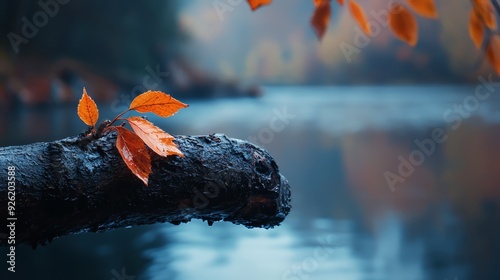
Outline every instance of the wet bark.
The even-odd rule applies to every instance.
[[[220,134],[205,136],[177,136],[175,141],[186,157],[171,156],[164,158],[151,152],[152,168],[148,188],[128,170],[115,147],[116,135],[112,133],[93,141],[78,137],[68,138],[53,142],[0,148],[0,221],[7,224],[14,222],[16,244],[42,245],[56,237],[84,232],[95,232],[130,226],[167,222],[178,224],[189,221],[194,218],[205,220],[210,224],[221,220],[252,227],[269,228],[280,224],[290,210],[290,188],[272,157],[264,150],[244,141],[229,138]],[[7,246],[12,231],[3,225],[0,229],[0,246]],[[8,190],[8,182],[15,182],[15,195]],[[11,214],[8,210],[8,203],[14,198],[15,204]],[[9,167],[14,168],[15,176],[8,176]]]

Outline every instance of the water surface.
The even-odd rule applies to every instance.
[[[292,186],[293,209],[282,225],[271,230],[251,229],[226,223],[216,223],[211,227],[200,221],[175,226],[168,224],[139,227],[100,234],[85,234],[57,239],[52,244],[33,251],[29,248],[18,248],[18,272],[15,279],[118,279],[116,275],[123,272],[141,279],[500,279],[500,225],[499,221],[500,181],[500,102],[495,91],[481,101],[475,94],[475,86],[394,86],[386,87],[266,87],[264,97],[256,99],[189,100],[190,107],[165,121],[150,115],[150,120],[173,134],[199,134],[224,133],[231,137],[249,140],[269,150]],[[79,133],[86,128],[78,121],[74,107],[56,107],[49,110],[32,108],[3,111],[0,115],[1,146],[53,140]],[[111,118],[116,114],[110,105],[100,104],[101,116]]]

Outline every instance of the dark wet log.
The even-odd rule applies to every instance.
[[[90,141],[82,138],[69,138],[53,142],[0,148],[0,220],[5,223],[15,222],[15,234],[16,244],[29,244],[33,246],[44,244],[56,237],[84,232],[95,232],[130,226],[167,222],[177,224],[189,221],[193,218],[205,220],[210,223],[221,220],[252,227],[262,227],[269,228],[280,224],[290,210],[290,188],[286,180],[279,173],[278,167],[268,152],[249,143],[217,134],[208,136],[176,136],[176,142],[186,158],[174,156],[163,158],[151,152],[152,168],[148,188],[128,170],[115,147],[116,135],[112,133],[99,139]],[[8,205],[8,177],[15,177],[15,209],[12,209],[17,220],[9,222]],[[6,226],[0,226],[0,246],[6,246],[10,232]],[[15,166],[15,176],[8,176],[8,166]]]

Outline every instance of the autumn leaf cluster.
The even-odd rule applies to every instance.
[[[500,36],[496,33],[497,27],[497,23],[495,9],[500,13],[500,6],[493,0],[471,0],[472,6],[469,18],[469,34],[474,44],[478,49],[482,49],[486,54],[486,58],[500,76]],[[395,37],[405,42],[411,46],[415,46],[418,41],[418,24],[415,15],[426,18],[433,19],[438,19],[438,12],[435,4],[435,0],[402,0],[391,5],[388,15],[388,25]],[[315,7],[314,13],[311,19],[311,24],[317,36],[321,41],[327,30],[331,15],[331,0],[312,0]],[[335,0],[339,6],[347,6],[351,15],[363,32],[367,35],[371,35],[372,33],[368,19],[364,10],[355,0]],[[253,11],[264,5],[270,4],[273,0],[247,0]]]
[[[153,113],[161,117],[169,117],[173,115],[182,108],[189,106],[160,91],[148,91],[138,96],[133,100],[128,109],[116,116],[113,121],[103,122],[100,128],[96,130],[95,126],[99,116],[97,105],[87,93],[84,87],[82,97],[79,102],[77,111],[78,115],[83,122],[91,127],[88,137],[100,137],[102,133],[106,133],[112,130],[116,131],[117,135],[116,146],[124,162],[134,175],[144,182],[147,187],[148,179],[151,172],[151,160],[146,145],[154,152],[159,155],[165,157],[171,155],[184,156],[177,146],[174,142],[174,137],[164,131],[142,117],[132,116],[125,119],[119,118],[124,114],[130,111],[135,111],[141,113]],[[113,126],[112,124],[119,120],[123,120],[127,121],[132,129],[131,131],[121,126]]]
[[[494,6],[490,0],[472,0],[472,7],[469,18],[469,34],[476,48],[485,50],[488,62],[492,65],[496,72],[500,75],[500,38],[496,31],[498,26]]]
[[[416,44],[418,40],[418,25],[413,15],[410,10],[423,17],[436,19],[438,15],[434,0],[407,0],[401,2],[406,2],[407,7],[400,3],[396,3],[391,6],[388,21],[389,26],[396,37],[412,46]],[[331,0],[312,0],[315,7],[314,13],[311,19],[311,23],[319,39],[322,39],[327,30],[331,15]],[[365,12],[361,5],[358,4],[356,0],[336,0],[338,6],[347,6],[351,15],[364,33],[368,35],[372,34],[369,22]],[[254,10],[264,5],[270,4],[273,0],[248,0],[250,7]]]

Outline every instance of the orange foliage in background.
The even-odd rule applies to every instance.
[[[407,43],[411,46],[415,46],[418,40],[418,25],[416,20],[412,13],[408,11],[405,7],[399,4],[397,4],[392,6],[389,12],[388,22],[389,26],[396,37],[401,40]]]
[[[254,10],[258,9],[261,6],[269,4],[273,1],[271,0],[248,0],[248,2],[253,11]]]
[[[311,23],[318,37],[318,38],[322,38],[324,35],[327,29],[328,24],[330,20],[331,12],[330,2],[327,0],[315,0],[315,4],[316,8],[312,18],[311,19]]]
[[[371,35],[371,29],[363,9],[353,0],[348,1],[349,5],[349,9],[351,14],[357,23],[361,28],[365,34],[370,35]]]
[[[473,42],[477,48],[484,48],[486,52],[486,58],[500,76],[500,59],[499,55],[500,49],[499,41],[500,39],[498,34],[494,33],[497,28],[497,23],[496,16],[492,2],[489,0],[472,0],[472,7],[471,14],[469,18],[469,33]]]
[[[500,40],[499,35],[495,33],[497,26],[495,8],[497,8],[497,14],[500,14],[500,5],[495,7],[491,0],[471,0],[472,6],[471,13],[469,19],[469,34],[475,46],[482,49],[486,54],[487,61],[492,65],[496,72],[500,75]],[[414,47],[418,42],[418,24],[413,12],[419,16],[431,19],[437,19],[439,15],[434,0],[403,0],[392,5],[388,19],[388,24],[395,37]],[[331,0],[312,0],[315,10],[311,19],[311,24],[319,40],[321,40],[326,33],[331,16]],[[351,15],[364,33],[370,36],[371,32],[369,21],[363,9],[355,0],[337,0],[337,3],[342,7],[346,1]],[[273,0],[247,0],[253,11],[264,5],[270,4]]]
[[[403,11],[403,15],[398,15],[395,21],[401,24],[393,30],[397,38],[406,42],[411,45],[415,45],[417,41],[413,41],[419,36],[414,34],[418,28],[415,28],[416,22],[411,13],[407,11],[402,4],[394,4],[391,10],[391,14],[396,14],[400,11]],[[311,23],[319,39],[321,40],[327,29],[330,20],[331,10],[330,0],[312,0],[315,7],[315,11],[311,20]],[[364,9],[354,0],[336,0],[341,7],[347,1],[349,12],[364,33],[371,36],[371,30],[369,22]],[[434,0],[406,0],[408,6],[416,13],[421,16],[434,19],[438,17],[438,13],[435,5]],[[270,4],[273,0],[247,0],[253,11],[262,6]],[[489,0],[480,0],[484,2]]]
[[[407,0],[408,5],[419,15],[423,17],[425,17],[435,19],[438,17],[438,13],[435,5],[434,0]]]
[[[469,26],[469,34],[476,48],[480,49],[483,41],[484,35],[484,31],[483,24],[477,12],[473,9],[470,11]]]

